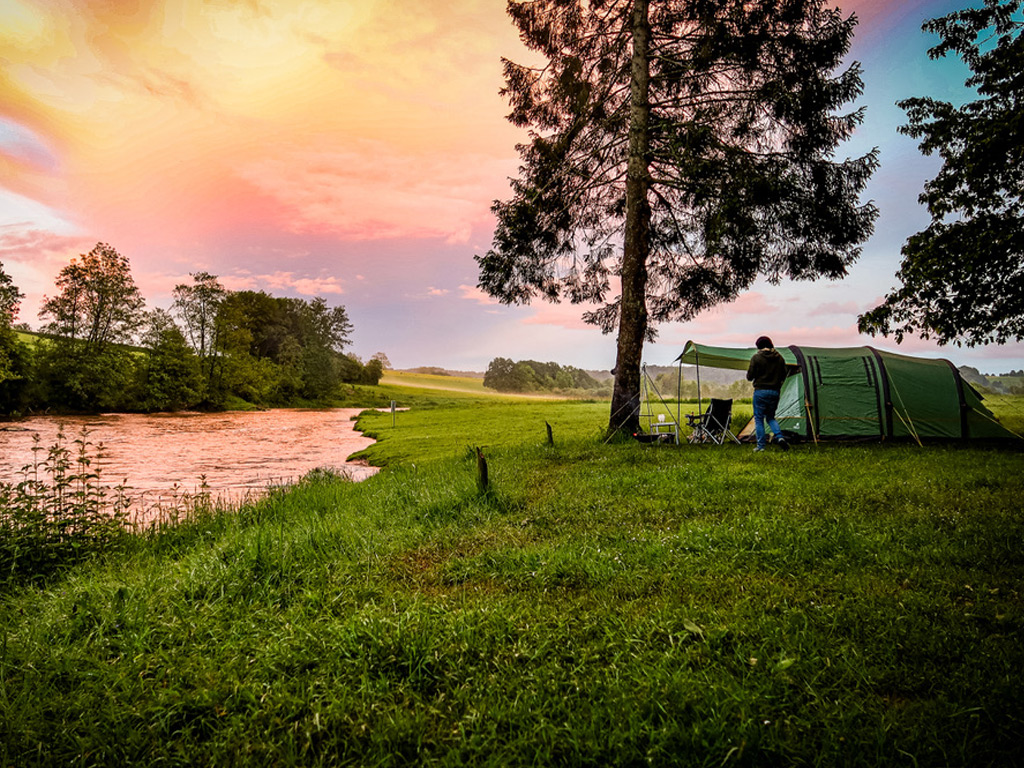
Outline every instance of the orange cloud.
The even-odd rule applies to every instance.
[[[68,212],[83,226],[117,243],[125,230],[200,236],[251,222],[351,238],[427,236],[462,243],[473,227],[487,221],[489,200],[504,193],[504,178],[514,171],[515,130],[502,119],[500,55],[518,48],[514,28],[489,0],[418,2],[407,0],[316,1],[262,0],[258,3],[146,0],[126,4],[8,0],[0,10],[0,102],[19,139],[17,148],[0,133],[0,166],[7,188]],[[26,161],[27,136],[39,161],[42,147],[52,156],[43,163]]]

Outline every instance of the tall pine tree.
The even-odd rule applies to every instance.
[[[856,159],[835,160],[835,149],[860,123],[862,111],[840,112],[863,88],[857,64],[835,74],[849,48],[855,22],[817,0],[510,0],[507,8],[527,46],[543,55],[547,63],[536,68],[504,61],[511,122],[530,131],[529,142],[518,147],[523,161],[509,200],[494,204],[497,221],[492,250],[479,257],[479,286],[505,303],[527,303],[535,296],[592,305],[584,317],[608,332],[619,330],[610,429],[635,431],[638,425],[642,347],[659,322],[689,320],[711,306],[733,300],[760,275],[771,281],[843,277],[872,229],[877,212],[858,198],[876,164],[875,152]]]

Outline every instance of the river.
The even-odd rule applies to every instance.
[[[33,444],[42,448],[37,459],[45,459],[47,449],[55,443],[59,427],[63,429],[67,446],[77,455],[76,441],[86,429],[90,456],[101,455],[89,468],[100,470],[102,486],[114,486],[123,482],[130,488],[129,495],[142,508],[184,494],[196,494],[204,482],[212,496],[232,501],[261,493],[269,486],[293,482],[314,468],[327,467],[349,474],[356,481],[376,473],[376,468],[346,461],[350,455],[374,443],[354,429],[354,417],[363,409],[333,409],[325,410],[275,409],[252,412],[146,414],[105,414],[93,416],[40,416],[0,422],[0,481],[15,482],[23,478],[22,468],[33,462]]]

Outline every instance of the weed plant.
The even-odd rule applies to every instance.
[[[100,470],[93,464],[102,451],[102,446],[93,446],[85,429],[70,445],[61,427],[54,444],[44,449],[37,434],[32,449],[33,461],[21,469],[21,480],[16,483],[0,483],[0,581],[45,578],[57,571],[100,553],[114,551],[125,542],[130,503],[124,486],[109,487],[101,485]]]
[[[730,765],[963,766],[1015,764],[1024,735],[1024,601],[1024,523],[1019,512],[1024,453],[1016,449],[957,445],[807,445],[755,455],[748,446],[604,444],[600,434],[608,404],[552,403],[484,404],[466,399],[463,404],[392,415],[366,412],[362,423],[381,440],[367,453],[389,468],[360,484],[321,471],[228,514],[209,508],[175,526],[138,535],[118,558],[87,563],[56,582],[8,591],[0,604],[0,765]],[[489,489],[478,489],[475,446],[482,446],[489,465]],[[546,445],[545,420],[554,426],[555,445]]]

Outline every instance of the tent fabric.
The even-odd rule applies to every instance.
[[[810,439],[928,439],[1020,438],[1000,425],[991,412],[982,404],[982,396],[964,380],[950,361],[912,357],[879,350],[870,347],[828,348],[793,345],[779,349],[791,370],[782,388],[776,417],[784,432]],[[744,371],[756,349],[712,347],[688,341],[676,362]]]

